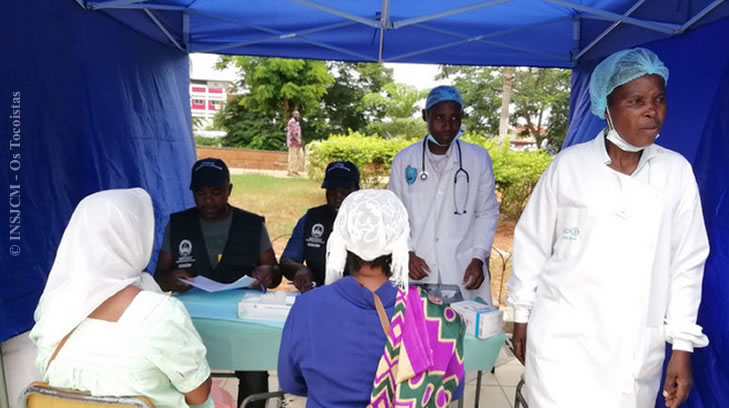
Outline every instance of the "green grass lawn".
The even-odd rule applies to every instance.
[[[265,216],[267,229],[273,242],[276,255],[280,256],[297,221],[308,209],[325,203],[325,191],[321,188],[319,183],[303,178],[279,178],[265,175],[253,174],[246,174],[242,175],[232,175],[233,189],[230,202],[234,206]]]

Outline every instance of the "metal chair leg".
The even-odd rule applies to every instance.
[[[481,387],[482,376],[482,372],[480,369],[477,373],[477,378],[475,394],[474,408],[479,408],[480,397]]]
[[[523,377],[518,384],[516,388],[514,404],[514,408],[519,408],[521,407],[528,408],[528,405],[522,394],[522,389],[525,384]]]
[[[271,392],[254,394],[250,395],[243,400],[241,404],[240,408],[246,408],[249,403],[262,400],[267,400],[271,398],[278,398],[283,399],[285,393],[282,391],[278,391],[274,392]]]

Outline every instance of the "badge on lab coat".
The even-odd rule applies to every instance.
[[[406,181],[408,185],[412,184],[416,181],[417,177],[417,171],[414,167],[410,166],[409,165],[406,169],[405,174]]]

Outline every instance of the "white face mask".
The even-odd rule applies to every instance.
[[[641,151],[648,146],[637,146],[633,145],[621,137],[615,128],[611,117],[609,109],[606,109],[608,118],[607,117],[608,126],[609,130],[605,138],[614,144],[620,149],[627,152],[637,152]],[[657,134],[654,140],[660,136]]]
[[[461,125],[459,131],[455,136],[450,143],[444,144],[442,144],[436,140],[436,139],[432,134],[428,133],[427,137],[428,141],[432,143],[442,147],[446,147],[460,138],[464,134],[466,127],[466,125]]]

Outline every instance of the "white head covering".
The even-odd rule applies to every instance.
[[[107,299],[129,285],[134,285],[144,290],[161,291],[149,273],[142,272],[149,261],[153,247],[154,237],[154,213],[151,199],[147,192],[139,188],[123,190],[108,190],[89,195],[78,204],[62,237],[49,277],[35,313],[36,325],[33,330],[34,334],[44,346],[53,347],[58,343],[85,318]]]
[[[381,256],[392,254],[391,279],[401,289],[407,290],[409,257],[408,250],[408,242],[410,231],[407,211],[397,196],[389,190],[361,190],[349,194],[340,207],[331,233],[327,243],[326,276],[326,285],[342,278],[348,250],[366,261],[371,261]]]

